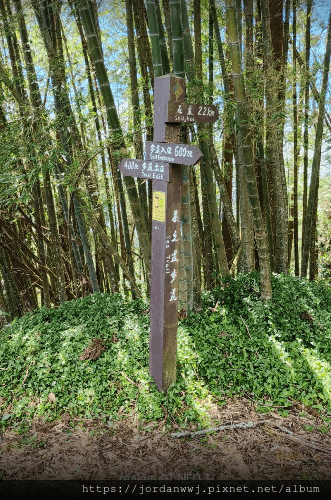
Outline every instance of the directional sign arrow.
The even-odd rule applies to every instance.
[[[169,163],[162,161],[142,160],[123,158],[118,166],[123,175],[149,179],[161,180],[164,181],[169,182]]]
[[[168,102],[168,112],[166,122],[169,123],[176,123],[180,122],[187,123],[214,123],[218,119],[219,115],[218,111],[215,105],[190,104],[184,103],[172,102]]]
[[[195,165],[203,155],[199,148],[193,145],[180,144],[176,143],[166,143],[146,141],[146,161],[151,160],[176,164],[185,165]]]

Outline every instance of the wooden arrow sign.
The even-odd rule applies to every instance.
[[[169,182],[169,163],[161,161],[142,160],[123,158],[119,164],[119,168],[123,175],[137,177],[141,178],[159,180]]]
[[[168,112],[166,122],[169,123],[176,123],[180,122],[187,123],[214,123],[218,119],[219,115],[218,111],[215,105],[187,104],[188,103],[168,102]]]
[[[196,146],[177,143],[165,143],[146,141],[146,161],[151,160],[176,164],[185,165],[195,165],[203,155],[199,148]]]

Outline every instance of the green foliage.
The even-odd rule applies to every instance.
[[[236,280],[227,279],[218,287],[204,296],[204,309],[198,313],[192,313],[178,325],[177,380],[166,395],[158,392],[148,372],[149,323],[148,304],[141,300],[127,302],[121,295],[96,294],[74,301],[66,302],[56,309],[42,309],[26,315],[1,331],[0,426],[20,426],[27,419],[37,416],[50,420],[57,418],[63,413],[84,418],[102,417],[111,426],[113,422],[135,411],[141,421],[154,421],[164,418],[164,409],[182,428],[194,422],[200,427],[209,426],[208,408],[212,402],[222,405],[225,398],[247,394],[261,407],[261,411],[269,411],[275,405],[284,407],[284,415],[291,406],[291,401],[296,400],[322,411],[331,412],[331,288],[322,283],[317,284],[287,275],[272,276],[273,299],[265,304],[260,301],[259,273],[239,275]],[[94,337],[103,339],[105,348],[97,360],[79,359]],[[47,398],[51,392],[57,397],[54,403]]]
[[[213,393],[234,395],[246,393],[250,394],[256,399],[268,397],[277,405],[289,404],[289,398],[296,399],[320,409],[326,407],[331,411],[331,379],[330,375],[331,357],[330,343],[331,335],[331,288],[322,283],[317,284],[287,275],[272,275],[273,300],[264,304],[259,300],[260,294],[259,274],[255,272],[248,275],[239,275],[235,281],[225,281],[223,285],[213,291],[214,303],[218,302],[219,306],[217,312],[201,313],[199,325],[194,330],[195,344],[199,346],[199,373],[205,377]],[[197,320],[191,317],[192,327]],[[208,338],[203,334],[207,329],[209,333]]]
[[[141,299],[127,303],[119,294],[111,295],[95,294],[82,299],[64,303],[57,309],[42,309],[26,315],[1,331],[1,369],[0,396],[5,402],[0,408],[0,426],[18,425],[22,420],[36,416],[54,419],[64,412],[89,418],[102,416],[110,423],[118,419],[118,412],[124,416],[135,409],[140,417],[148,421],[163,417],[162,405],[171,413],[177,409],[182,413],[180,422],[189,422],[204,418],[204,411],[195,401],[206,396],[208,392],[203,385],[194,388],[192,366],[190,358],[191,352],[186,345],[190,340],[184,332],[179,332],[179,345],[183,344],[179,354],[179,365],[186,363],[183,375],[178,377],[178,382],[167,395],[159,394],[148,372],[149,315],[141,313],[149,307]],[[78,360],[93,338],[103,338],[106,349],[97,360]],[[55,394],[55,403],[47,400],[50,393]],[[187,405],[187,412],[182,410],[183,403]]]

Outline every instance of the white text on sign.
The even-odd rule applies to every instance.
[[[168,102],[168,108],[167,123],[177,123],[181,122],[186,123],[213,123],[218,119],[219,115],[216,106],[212,105],[196,104],[180,103]]]
[[[172,143],[158,143],[146,141],[146,156],[147,160],[159,161],[170,163],[180,164],[187,165],[194,165],[198,162],[202,155],[201,151],[197,146],[191,145],[180,144]]]
[[[150,160],[140,160],[124,158],[119,164],[119,168],[123,175],[137,177],[145,179],[158,180],[169,182],[169,164],[164,162],[157,162]]]

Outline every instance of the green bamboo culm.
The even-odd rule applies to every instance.
[[[173,49],[173,69],[175,74],[180,77],[185,78],[184,61],[184,53],[183,30],[181,10],[181,0],[170,0],[169,3],[170,8],[171,24],[172,39]]]
[[[128,49],[130,73],[131,99],[133,116],[133,140],[136,158],[142,158],[143,156],[142,127],[141,118],[141,111],[139,99],[139,93],[135,49],[132,4],[132,0],[126,0],[126,11],[127,31]],[[146,227],[148,227],[149,221],[148,211],[146,210],[147,204],[147,193],[146,182],[142,179],[138,179],[138,189],[145,220]]]
[[[281,152],[283,145],[282,132],[281,134],[282,125],[280,117],[282,109],[279,106],[278,98],[279,90],[279,79],[275,69],[272,52],[273,50],[270,26],[270,15],[268,2],[261,2],[262,24],[263,56],[264,65],[265,93],[266,131],[267,140],[265,150],[267,163],[270,167],[267,171],[268,184],[270,197],[270,203],[274,208],[274,217],[275,227],[273,237],[273,248],[271,253],[274,260],[274,268],[276,272],[288,272],[288,212],[286,180],[285,172]],[[273,173],[269,180],[269,172]]]
[[[56,4],[52,5],[52,9],[48,10],[51,5],[46,3],[42,6],[35,0],[32,3],[48,56],[50,73],[52,82],[55,110],[57,118],[57,128],[62,146],[66,156],[68,166],[72,165],[72,150],[71,143],[67,128],[64,124],[66,118],[70,117],[72,127],[72,131],[75,130],[75,121],[73,117],[65,84],[65,69],[62,51],[61,52],[60,11],[60,4]],[[83,248],[86,263],[89,273],[93,293],[97,293],[100,291],[98,281],[84,222],[83,216],[80,212],[80,202],[79,197],[74,193],[73,198],[77,221],[82,217],[81,221],[78,225],[79,232]],[[51,180],[48,177],[50,172],[45,172],[44,181],[49,202],[48,209],[53,212],[50,216],[51,219],[56,217],[52,204]],[[65,282],[63,271],[59,270],[58,274],[60,287],[65,287]],[[63,204],[63,210],[66,214],[66,206]],[[66,295],[61,292],[62,300]],[[52,31],[53,24],[57,29]],[[68,222],[70,225],[70,218],[68,213]],[[57,254],[54,259],[57,261]]]
[[[114,101],[99,41],[90,11],[91,3],[87,0],[76,0],[76,6],[78,7],[88,44],[89,50],[95,69],[106,110],[108,125],[110,130],[111,142],[113,151],[116,156],[116,162],[120,162],[126,152],[126,147],[124,138]],[[150,278],[150,271],[151,249],[150,236],[146,226],[134,178],[125,176],[124,180],[138,234],[140,246],[142,251],[148,282]]]
[[[81,19],[86,33],[89,49],[95,68],[106,109],[108,123],[112,138],[112,145],[115,150],[124,149],[125,145],[119,120],[110,86],[106,69],[104,63],[100,40],[96,26],[96,22],[93,3],[89,0],[79,3]],[[124,223],[124,233],[126,250],[129,268],[131,275],[134,276],[133,260],[131,254],[131,245],[128,224]],[[123,221],[127,220],[124,196],[123,190],[121,184],[120,174],[118,172],[118,180],[121,199],[121,204]]]
[[[181,214],[182,229],[181,234],[180,257],[179,280],[179,308],[186,311],[193,309],[193,263],[192,240],[191,213],[191,203],[189,173],[189,167],[182,164],[182,179]],[[185,58],[186,52],[184,49],[184,30],[183,19],[185,22],[185,13],[187,20],[186,5],[182,5],[181,1],[169,1],[171,28],[171,35],[173,51],[173,69],[176,76],[185,77]],[[188,29],[188,22],[186,28]]]
[[[168,55],[164,29],[163,25],[161,12],[159,0],[155,0],[156,10],[157,19],[159,31],[160,48],[161,52],[162,66],[163,70],[163,74],[169,74],[170,72],[170,68]]]
[[[195,65],[195,61],[192,40],[190,32],[186,1],[185,0],[181,0],[181,12],[183,32],[184,55],[185,67],[185,72],[187,76],[188,81],[195,81],[196,77]]]
[[[109,83],[108,77],[103,58],[99,41],[91,15],[90,10],[90,2],[87,1],[78,1],[79,10],[83,25],[86,32],[86,36],[91,57],[94,64],[100,88],[102,94],[106,109],[108,123],[111,129],[111,132],[114,139],[116,136],[118,146],[123,146],[123,140],[119,121],[111,89]]]
[[[235,5],[234,0],[225,0],[227,33],[230,56],[231,61],[238,123],[238,144],[241,149],[247,184],[247,189],[253,217],[255,234],[259,254],[261,282],[261,296],[262,300],[268,300],[272,298],[270,270],[270,261],[265,223],[262,216],[259,199],[253,162],[252,139],[248,118],[246,103],[246,98],[239,42]]]
[[[152,60],[154,72],[154,77],[158,77],[163,75],[162,55],[161,48],[161,43],[159,31],[159,25],[158,20],[155,0],[146,0],[146,6],[148,21],[149,33],[151,42],[152,54]]]
[[[330,64],[331,48],[331,9],[328,24],[328,32],[323,67],[323,73],[320,96],[317,126],[316,130],[314,152],[312,164],[312,171],[309,192],[307,211],[305,238],[302,245],[301,276],[306,277],[307,274],[311,240],[315,238],[317,207],[317,202],[319,184],[319,180],[321,156],[321,151],[323,132],[326,93],[328,86],[328,77]]]

